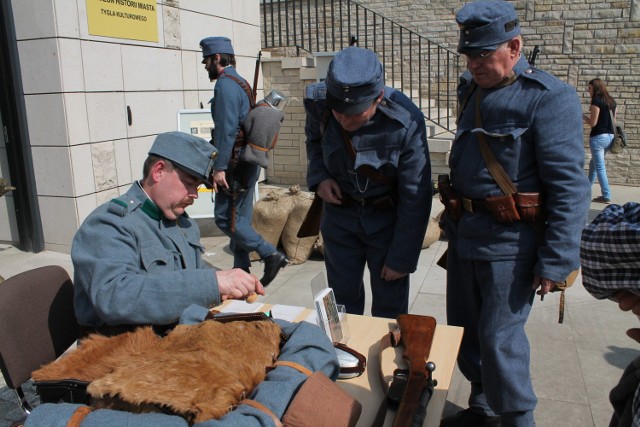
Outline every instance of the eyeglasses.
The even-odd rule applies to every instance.
[[[494,50],[482,50],[476,53],[469,54],[465,54],[468,60],[474,60],[483,61],[490,57],[494,54],[499,50],[508,44],[509,43],[508,41],[500,45]]]

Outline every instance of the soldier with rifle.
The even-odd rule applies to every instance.
[[[456,136],[449,159],[450,183],[438,186],[446,211],[442,222],[448,238],[447,273],[447,322],[465,328],[457,365],[471,384],[469,408],[442,420],[441,427],[530,427],[535,425],[533,413],[537,402],[530,376],[530,348],[524,328],[536,293],[542,298],[579,266],[579,242],[589,205],[590,186],[584,172],[584,151],[580,101],[574,88],[550,74],[531,66],[522,53],[523,43],[518,16],[513,6],[506,1],[476,1],[463,6],[455,17],[461,31],[457,51],[466,57],[467,67],[458,90],[460,100]]]
[[[253,197],[260,170],[258,165],[240,161],[240,153],[245,144],[242,128],[242,124],[255,100],[250,99],[246,90],[248,83],[236,72],[234,51],[230,39],[223,37],[210,37],[200,40],[203,56],[203,63],[211,81],[216,81],[213,98],[210,102],[214,128],[212,132],[213,142],[219,154],[214,163],[212,180],[213,189],[216,193],[214,211],[216,225],[231,238],[230,246],[234,256],[234,267],[243,269],[248,272],[250,267],[249,253],[256,250],[265,264],[264,274],[261,281],[264,286],[268,285],[288,262],[286,256],[256,232],[252,227]],[[256,77],[260,64],[256,64]],[[248,91],[255,96],[255,91]]]

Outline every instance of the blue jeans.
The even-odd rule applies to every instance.
[[[605,153],[610,149],[614,134],[600,134],[589,138],[589,142],[591,154],[591,159],[589,165],[589,179],[591,184],[594,185],[597,176],[599,184],[601,188],[602,196],[606,199],[611,199],[611,194],[605,164]]]

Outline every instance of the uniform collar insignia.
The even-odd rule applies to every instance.
[[[161,212],[157,206],[149,199],[146,199],[142,205],[141,210],[151,218],[155,220],[160,220],[162,216]]]

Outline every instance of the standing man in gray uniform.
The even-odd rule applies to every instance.
[[[250,267],[249,253],[256,250],[265,264],[264,274],[260,282],[266,287],[288,262],[286,256],[263,238],[252,227],[253,200],[255,188],[260,172],[260,166],[236,160],[234,146],[243,123],[249,111],[250,99],[242,85],[250,86],[236,71],[234,51],[230,39],[223,37],[208,37],[200,41],[203,57],[203,63],[211,81],[216,81],[213,98],[211,102],[211,112],[214,124],[213,143],[219,153],[213,164],[213,189],[216,193],[214,211],[216,225],[231,238],[230,247],[234,255],[234,267],[241,268],[248,272]]]
[[[174,325],[181,315],[194,319],[204,320],[208,312],[207,307],[214,307],[227,298],[243,298],[254,292],[264,295],[264,289],[255,276],[249,274],[240,269],[217,271],[206,267],[202,259],[203,250],[198,225],[185,213],[185,209],[198,197],[197,188],[202,182],[210,184],[210,177],[216,150],[206,140],[181,132],[170,132],[157,136],[144,164],[142,180],[134,183],[125,194],[99,207],[87,217],[74,237],[71,254],[74,269],[75,309],[79,325],[84,329],[84,333],[95,332],[112,335],[131,330],[140,325],[152,325],[160,332]]]
[[[458,51],[466,57],[468,70],[463,76],[459,90],[460,108],[456,136],[450,156],[452,194],[443,198],[447,211],[443,222],[449,240],[447,271],[447,316],[449,324],[465,327],[458,365],[471,384],[469,408],[443,420],[441,426],[534,426],[533,411],[537,402],[530,379],[530,348],[524,329],[536,291],[541,298],[579,266],[579,244],[590,201],[590,185],[585,175],[582,118],[580,102],[575,89],[551,75],[530,66],[522,54],[523,45],[518,17],[512,5],[504,1],[478,1],[465,5],[455,16],[460,28]],[[517,189],[516,194],[507,197],[489,170],[491,152]],[[481,153],[488,146],[490,153]],[[532,203],[521,203],[526,198]]]
[[[375,316],[395,318],[399,314],[408,312],[409,274],[415,271],[430,213],[432,199],[430,162],[423,114],[404,94],[384,86],[382,65],[373,51],[351,46],[336,55],[329,67],[325,82],[307,86],[304,104],[307,114],[305,131],[308,162],[307,181],[309,189],[324,200],[321,229],[328,280],[339,304],[344,304],[349,313],[363,314],[365,301],[363,277],[365,264],[370,268],[372,299],[371,314]]]

